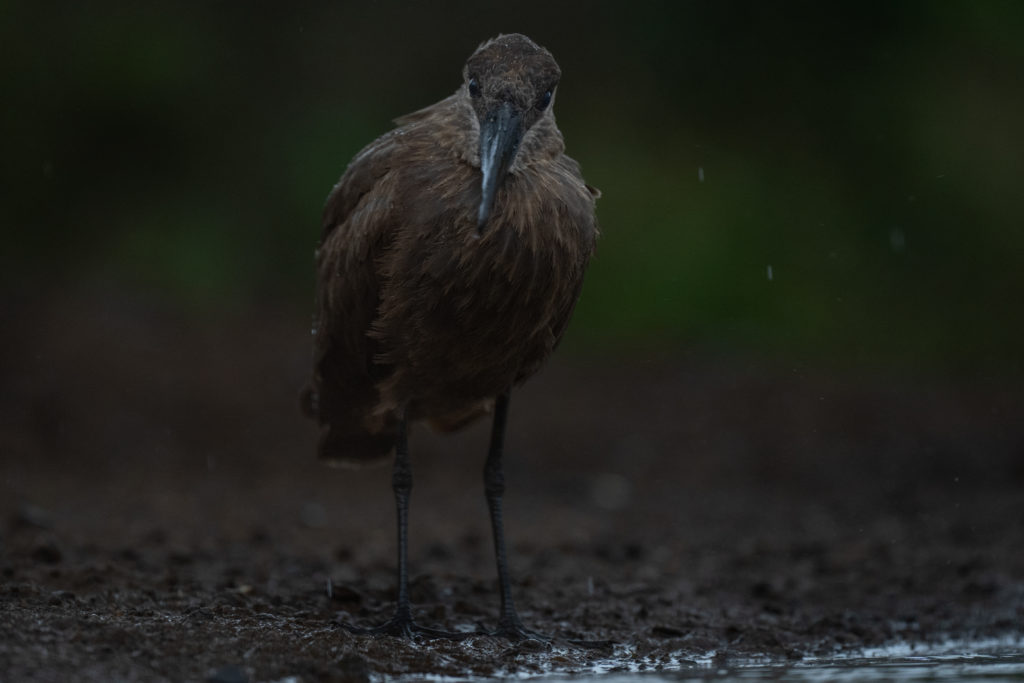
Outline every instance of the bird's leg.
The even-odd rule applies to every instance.
[[[527,639],[550,640],[548,637],[525,628],[518,617],[512,597],[503,527],[502,498],[505,488],[502,461],[504,436],[507,419],[509,393],[505,392],[497,397],[494,413],[490,446],[484,470],[485,492],[491,519],[496,561],[500,590],[500,616],[497,630],[490,634],[517,640]]]
[[[387,622],[378,627],[370,628],[361,628],[342,622],[343,627],[356,634],[383,635],[410,637],[417,635],[440,638],[459,639],[467,637],[469,633],[451,632],[421,626],[412,621],[408,584],[408,572],[407,551],[409,498],[412,487],[412,473],[408,450],[407,421],[404,417],[399,426],[392,480],[392,486],[396,502],[398,535],[397,602],[394,614]]]

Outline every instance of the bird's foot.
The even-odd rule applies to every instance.
[[[565,644],[584,649],[607,650],[614,646],[616,642],[609,640],[594,640],[567,638],[551,636],[528,629],[521,622],[516,614],[500,618],[497,630],[489,631],[479,630],[479,634],[502,638],[515,642],[521,642],[530,640],[545,644]]]
[[[552,641],[552,637],[526,628],[519,619],[517,615],[511,615],[502,617],[499,621],[498,628],[492,631],[483,631],[480,633],[495,637],[504,638],[514,642],[526,640],[534,640],[544,643],[548,643]]]
[[[573,639],[571,638],[564,641],[572,645],[579,648],[597,650],[608,650],[614,647],[615,641],[607,639],[596,640],[580,639]]]
[[[339,622],[340,626],[351,633],[358,635],[386,635],[401,638],[412,639],[420,637],[435,639],[461,640],[473,635],[473,632],[463,632],[449,631],[422,626],[413,621],[410,615],[406,614],[396,613],[393,617],[383,624],[376,627],[360,627],[344,622]]]

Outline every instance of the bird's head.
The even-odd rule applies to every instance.
[[[539,121],[546,119],[553,122],[552,106],[561,70],[549,52],[521,34],[508,34],[499,36],[482,44],[468,60],[464,69],[464,90],[479,123],[479,160],[482,173],[482,195],[478,213],[478,230],[482,231],[491,213],[497,192],[515,161],[524,138]]]

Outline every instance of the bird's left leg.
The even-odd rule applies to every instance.
[[[510,393],[506,392],[497,397],[494,413],[490,446],[484,470],[485,492],[491,519],[500,592],[500,614],[498,628],[489,634],[516,640],[531,639],[549,641],[549,637],[525,628],[518,617],[511,593],[511,585],[508,568],[503,526],[502,498],[505,488],[502,461],[504,437]]]

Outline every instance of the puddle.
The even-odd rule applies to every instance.
[[[607,683],[642,683],[718,679],[741,680],[846,681],[908,680],[925,681],[979,680],[992,681],[1024,681],[1024,637],[975,641],[952,641],[928,645],[900,643],[832,657],[807,657],[797,662],[780,662],[763,659],[731,660],[724,666],[720,666],[714,652],[697,659],[692,665],[649,673],[619,673],[566,677],[574,681],[597,681]]]
[[[668,659],[662,657],[653,662],[637,656],[628,647],[618,648],[611,657],[595,661],[585,670],[542,674],[510,673],[492,678],[482,678],[450,676],[380,676],[373,679],[390,683],[427,680],[442,683],[472,680],[480,681],[517,680],[524,681],[582,683],[656,683],[701,680],[869,681],[894,680],[935,681],[971,680],[1000,681],[1024,681],[1024,636],[975,641],[949,641],[931,644],[901,643],[828,657],[809,656],[797,661],[776,660],[772,658],[724,658],[714,651],[697,656],[680,652]],[[558,651],[548,653],[553,660],[558,660]]]
[[[687,671],[651,677],[651,680],[679,681],[716,679],[743,680],[838,681],[872,681],[891,680],[946,681],[960,680],[1017,681],[1024,680],[1024,653],[1018,652],[1004,655],[921,656],[886,659],[864,658],[849,658],[835,661],[799,663],[792,665],[760,665],[727,669],[712,669],[705,672]],[[602,678],[607,683],[611,680]]]

